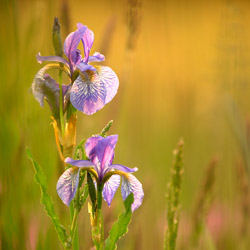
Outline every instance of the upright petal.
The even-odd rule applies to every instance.
[[[131,207],[133,211],[139,207],[141,205],[144,195],[143,189],[141,184],[136,177],[131,174],[126,174],[126,175],[122,177],[122,183],[121,190],[123,199],[124,201],[131,192],[132,192],[134,196],[134,201]]]
[[[103,137],[99,136],[95,137],[92,137],[88,139],[85,145],[85,151],[86,155],[94,164],[98,166],[99,164],[100,166],[100,162],[98,158],[96,147],[99,141],[103,139]],[[98,173],[99,175],[99,170]]]
[[[104,184],[103,193],[102,192],[104,200],[108,203],[108,206],[110,206],[112,200],[120,184],[120,179],[122,178],[118,175],[112,175],[108,181]]]
[[[118,139],[118,135],[112,135],[105,138],[104,138],[100,136],[96,137],[92,137],[88,139],[85,146],[85,150],[87,155],[91,161],[96,162],[94,163],[100,165],[101,170],[100,168],[99,176],[101,180],[103,176],[108,168],[112,163],[114,156],[114,150]]]
[[[86,26],[82,26],[82,27],[78,29],[74,32],[70,33],[65,40],[64,45],[64,52],[68,58],[70,63],[71,71],[73,70],[73,66],[79,61],[79,52],[77,49],[78,46],[87,28]]]
[[[78,187],[79,179],[79,173],[80,169],[76,167],[73,167],[68,169],[62,174],[57,183],[57,192],[63,203],[69,206],[71,201],[74,197],[76,193]]]
[[[86,28],[86,30],[82,38],[81,38],[83,43],[85,56],[83,61],[87,63],[89,59],[89,54],[93,44],[94,40],[94,34],[90,29]],[[78,29],[80,29],[84,27],[88,27],[80,23],[77,24]]]

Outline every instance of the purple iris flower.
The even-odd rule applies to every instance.
[[[79,173],[81,169],[94,172],[95,182],[104,183],[102,194],[105,201],[110,205],[115,193],[119,186],[122,177],[121,191],[123,200],[132,192],[134,196],[134,202],[131,207],[133,211],[141,205],[144,194],[142,184],[131,174],[139,169],[135,168],[132,169],[119,164],[112,164],[114,156],[114,150],[118,139],[118,135],[112,135],[105,138],[98,136],[89,138],[85,145],[86,154],[89,160],[74,160],[69,157],[65,159],[65,162],[73,166],[65,171],[58,180],[57,189],[58,194],[64,203],[69,206],[77,191],[79,180]]]
[[[105,56],[96,51],[92,56],[89,55],[94,41],[94,34],[88,27],[78,22],[76,31],[69,34],[65,40],[64,45],[64,52],[68,59],[68,60],[58,56],[47,56],[43,57],[38,54],[37,57],[38,62],[41,63],[44,61],[54,61],[62,63],[68,67],[72,77],[75,70],[79,71],[79,75],[73,83],[70,95],[70,100],[73,106],[77,109],[88,115],[92,114],[104,107],[107,103],[111,101],[116,94],[118,89],[119,83],[118,77],[110,67],[104,66],[90,65],[89,62],[100,62],[105,60]],[[84,50],[84,58],[82,58],[80,50],[77,49],[80,42],[82,42]]]

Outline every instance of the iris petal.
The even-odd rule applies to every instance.
[[[122,197],[124,201],[131,192],[132,192],[134,196],[134,201],[131,207],[133,212],[137,208],[141,205],[144,195],[142,185],[138,180],[136,177],[131,174],[126,174],[126,178],[124,175],[122,178],[122,185],[121,187]]]
[[[87,77],[82,76],[82,74],[78,76],[76,80],[74,82],[71,91],[70,99],[73,106],[77,109],[88,115],[94,114],[97,111],[102,108],[105,104],[105,100],[107,95],[106,88],[104,84],[100,79],[96,73],[94,71],[91,75],[88,70],[88,74],[87,71],[85,74]]]
[[[33,81],[31,88],[33,94],[35,98],[43,108],[44,104],[44,99],[46,99],[51,109],[53,115],[56,119],[59,115],[59,86],[57,82],[47,74],[44,74],[44,68],[42,68],[36,75]],[[70,89],[71,85],[62,85],[63,92],[64,106],[64,113],[65,111],[68,103],[69,97],[68,93]]]
[[[89,70],[94,71],[96,71],[96,68],[91,65],[88,64],[84,62],[79,62],[81,63],[78,63],[76,67],[82,72]]]
[[[63,58],[59,56],[41,56],[41,55],[39,52],[36,56],[36,58],[39,64],[40,62],[40,65],[43,61],[58,62],[62,63],[68,66],[69,66],[69,65],[68,61]]]
[[[89,58],[88,62],[100,62],[105,60],[105,56],[99,53],[100,52],[96,52],[91,56],[89,56]]]
[[[77,49],[78,46],[87,28],[86,26],[82,26],[82,27],[78,29],[74,32],[70,33],[65,40],[64,45],[64,52],[68,58],[71,66],[71,71],[73,70],[73,66],[78,62],[79,58],[79,52]]]
[[[116,94],[119,85],[119,81],[115,73],[108,67],[96,67],[97,71],[87,71],[82,74],[80,74],[73,84],[71,91],[70,99],[73,106],[77,109],[88,115],[92,115],[99,110],[104,107],[104,105],[111,101]]]
[[[139,170],[137,169],[139,168],[134,167],[136,168],[130,168],[120,164],[114,164],[110,166],[109,169],[111,169],[109,170],[114,169],[125,172],[126,173],[131,173]]]
[[[80,169],[76,167],[73,167],[68,169],[62,174],[57,183],[57,192],[63,203],[69,206],[71,201],[74,197],[76,193],[78,187],[79,179],[79,173]]]
[[[108,181],[104,184],[103,193],[103,197],[104,199],[108,204],[110,206],[112,200],[120,184],[120,179],[122,178],[118,175],[112,175]]]
[[[119,80],[117,76],[113,70],[109,67],[105,66],[99,66],[101,67],[97,67],[97,71],[96,72],[98,75],[101,81],[104,85],[106,89],[107,94],[106,95],[105,104],[106,104],[111,101],[116,94],[119,86]]]
[[[100,164],[96,150],[96,147],[99,141],[103,139],[103,137],[99,136],[95,137],[92,137],[88,139],[85,145],[85,148],[86,156],[96,165]]]
[[[77,24],[78,29],[83,29],[81,28],[86,27],[86,30],[84,34],[81,39],[83,43],[84,49],[85,58],[84,56],[84,62],[87,63],[89,59],[89,54],[93,44],[94,40],[94,33],[89,29],[87,27],[80,23]]]
[[[76,167],[81,168],[85,167],[89,167],[93,166],[94,168],[94,163],[90,161],[86,160],[73,160],[72,158],[68,157],[65,159],[65,163],[67,163]]]
[[[112,163],[114,156],[114,150],[118,139],[118,135],[113,135],[105,138],[101,137],[101,136],[89,138],[86,143],[85,148],[86,153],[90,160],[99,165],[100,164],[99,178],[102,179],[103,176],[108,168]]]

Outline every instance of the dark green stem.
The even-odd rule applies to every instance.
[[[63,108],[63,101],[62,86],[62,72],[63,71],[59,70],[59,86],[60,90],[59,95],[59,99],[60,115],[60,122],[62,135],[64,138],[64,129],[65,131],[64,124]]]
[[[94,243],[96,247],[96,250],[103,250],[104,248],[104,237],[103,222],[103,218],[101,209],[102,205],[102,196],[103,184],[99,183],[97,185],[97,190],[96,211],[93,218],[94,220],[94,221],[92,229],[92,235]]]

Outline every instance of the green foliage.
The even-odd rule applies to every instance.
[[[165,232],[164,246],[164,250],[174,250],[176,246],[176,240],[178,231],[179,219],[178,208],[179,210],[179,198],[181,187],[182,178],[183,172],[183,140],[180,140],[176,149],[174,152],[175,158],[174,163],[171,170],[171,179],[168,185],[168,188],[166,196],[167,198],[167,228]]]
[[[120,215],[118,219],[113,225],[111,229],[108,237],[105,242],[105,250],[113,250],[117,248],[116,242],[124,235],[128,232],[128,226],[131,220],[132,214],[131,206],[134,201],[133,193],[131,193],[124,202],[125,207],[125,211]]]
[[[110,129],[113,123],[113,120],[110,120],[107,125],[103,128],[100,134],[100,136],[105,137],[106,137],[106,135]]]
[[[205,218],[208,210],[211,205],[212,192],[215,182],[215,173],[217,162],[217,158],[214,158],[210,163],[206,170],[205,170],[201,185],[198,189],[199,190],[200,190],[197,198],[195,202],[195,205],[192,218],[193,225],[191,239],[191,243],[193,248],[196,248],[198,244],[201,234],[204,230],[206,226],[205,225]]]
[[[31,152],[27,147],[26,149],[26,153],[28,158],[32,163],[34,167],[35,171],[34,180],[39,184],[41,191],[41,204],[44,205],[44,208],[48,216],[49,216],[53,223],[55,229],[58,235],[58,237],[63,244],[65,248],[66,249],[70,249],[71,245],[71,239],[67,234],[65,227],[61,224],[57,215],[55,211],[52,199],[48,194],[47,191],[47,183],[45,175],[42,169],[38,163],[33,159]]]

